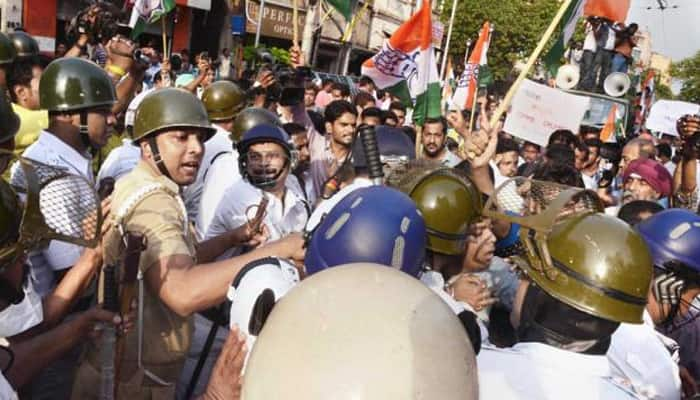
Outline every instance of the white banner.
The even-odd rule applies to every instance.
[[[578,132],[580,124],[586,111],[589,107],[589,98],[570,94],[558,89],[539,84],[529,80],[525,80],[515,95],[503,129],[506,132],[525,140],[541,145],[546,146],[550,135],[557,129],[568,129],[574,133]]]
[[[676,129],[676,123],[678,119],[687,114],[700,114],[700,105],[681,101],[658,100],[651,108],[645,124],[646,128],[650,130],[672,135],[680,136]]]

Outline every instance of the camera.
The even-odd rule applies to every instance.
[[[113,4],[108,2],[100,1],[89,6],[77,13],[66,28],[66,35],[68,40],[72,43],[76,42],[82,33],[88,35],[88,41],[92,46],[114,37],[120,30],[119,22],[124,16],[122,10]]]
[[[151,62],[150,57],[142,53],[141,49],[136,49],[133,54],[133,57],[136,62],[144,66],[148,66]]]
[[[276,102],[283,106],[294,106],[304,101],[304,85],[307,80],[311,80],[313,76],[310,68],[306,67],[293,68],[288,65],[275,62],[274,57],[270,52],[265,49],[259,49],[256,53],[256,57],[263,63],[261,70],[271,71],[275,78],[275,83],[271,86],[267,88],[266,103],[269,104]]]

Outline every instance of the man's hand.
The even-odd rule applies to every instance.
[[[677,120],[677,129],[682,139],[686,139],[690,137],[695,133],[700,131],[700,115],[686,115]]]
[[[237,228],[232,232],[236,246],[240,246],[242,245],[251,248],[255,248],[263,244],[268,241],[270,236],[269,231],[266,225],[262,224],[259,229],[255,230],[250,224],[246,223]]]
[[[271,86],[275,83],[275,79],[274,75],[271,71],[267,70],[261,70],[256,78],[256,83],[259,84],[262,88],[266,89]]]
[[[448,286],[448,292],[452,295],[455,300],[469,304],[475,311],[480,311],[496,302],[496,299],[491,294],[485,282],[475,275],[467,274],[461,274],[453,278]]]
[[[109,323],[114,325],[118,328],[118,332],[125,333],[131,330],[133,327],[134,316],[130,314],[124,318],[115,313],[103,309],[99,306],[96,306],[79,315],[79,319],[81,328],[80,331],[85,335],[94,339],[96,339],[100,336],[102,329],[102,324]]]
[[[304,236],[300,233],[293,233],[277,241],[270,243],[269,246],[275,246],[276,253],[282,258],[286,258],[300,264],[303,263],[305,255],[305,241]]]
[[[200,57],[198,63],[197,67],[198,69],[198,78],[201,79],[207,78],[206,77],[211,67],[209,59],[205,57]]]
[[[294,44],[290,49],[290,60],[291,64],[294,68],[301,67],[305,66],[305,61],[303,53],[298,45]]]
[[[240,399],[243,378],[242,373],[243,365],[247,354],[246,339],[244,334],[240,332],[237,326],[232,327],[214,367],[205,393],[201,397],[202,400],[236,400]]]
[[[501,127],[500,122],[493,127],[491,127],[484,105],[482,105],[480,115],[480,127],[479,131],[470,135],[467,139],[464,147],[466,155],[466,159],[470,161],[472,168],[479,168],[486,167],[495,154],[498,141],[498,133]]]

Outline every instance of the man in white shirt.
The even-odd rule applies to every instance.
[[[243,179],[234,184],[225,192],[204,238],[211,238],[249,223],[255,223],[256,216],[262,216],[262,222],[271,240],[276,240],[292,233],[302,231],[308,219],[309,209],[301,188],[294,180],[288,178],[292,167],[292,147],[288,135],[280,128],[274,125],[260,124],[246,132],[238,145],[239,155],[239,166]],[[265,210],[258,210],[263,198],[267,199]]]
[[[511,320],[518,333],[518,344],[505,350],[485,345],[478,357],[480,399],[619,399],[634,398],[631,385],[626,387],[613,379],[609,362],[606,356],[613,334],[623,322],[641,324],[652,273],[652,262],[642,238],[625,223],[613,217],[597,213],[574,215],[552,226],[552,230],[546,239],[532,239],[543,251],[532,254],[517,264],[523,274],[517,291]],[[521,219],[521,229],[531,230],[526,219]]]
[[[208,167],[207,171],[197,178],[201,180],[201,195],[195,221],[195,228],[200,238],[205,236],[213,219],[215,212],[226,192],[231,186],[240,181],[241,176],[239,170],[239,154],[236,148],[235,142],[241,139],[242,135],[255,126],[262,124],[280,125],[279,118],[270,111],[260,108],[249,107],[238,112],[230,129],[223,128],[227,133],[223,134],[221,126],[214,122],[213,126],[218,130],[215,136],[220,135],[219,152],[209,156],[205,155],[205,159],[211,159],[208,163],[203,163],[203,167]],[[223,145],[224,139],[229,142],[228,149]]]
[[[192,221],[196,221],[200,210],[200,203],[204,189],[205,180],[214,161],[226,154],[234,152],[231,136],[235,118],[245,105],[245,93],[235,84],[229,81],[217,81],[208,86],[202,93],[202,101],[207,111],[208,116],[216,132],[205,144],[205,152],[195,182],[185,188],[182,195],[188,214],[188,218]],[[239,178],[236,161],[227,172],[227,177],[224,181],[218,180],[212,184],[227,187]]]

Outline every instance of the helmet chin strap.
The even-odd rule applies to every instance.
[[[153,159],[160,172],[166,177],[171,180],[173,180],[160,154],[159,149],[157,145],[155,136],[148,137],[148,143],[151,149],[153,155]]]
[[[266,178],[258,178],[248,175],[248,179],[251,184],[256,187],[262,189],[269,189],[275,186],[279,179],[286,169],[290,164],[289,158],[285,162],[285,163],[281,169],[270,179]]]
[[[80,110],[80,121],[79,130],[80,138],[83,144],[88,151],[94,156],[96,152],[96,150],[92,144],[90,140],[88,128],[88,113],[84,110]]]

